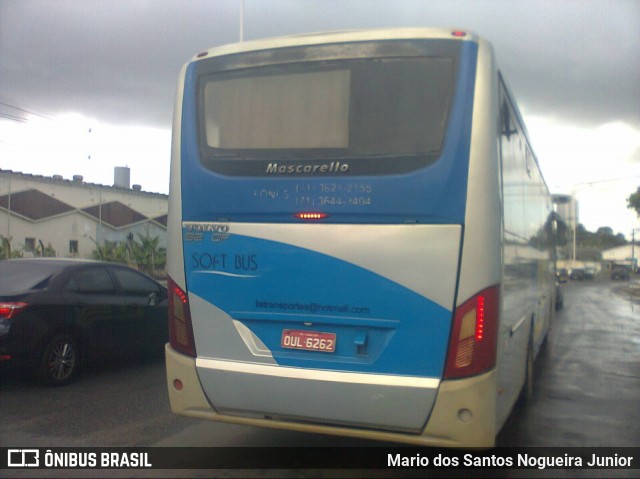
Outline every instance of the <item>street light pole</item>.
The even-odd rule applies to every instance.
[[[243,42],[244,38],[244,0],[240,0],[240,17],[239,32],[239,36],[240,42]]]
[[[577,201],[575,195],[575,191],[572,191],[570,203],[571,207],[571,216],[573,244],[572,253],[572,261],[571,265],[572,269],[575,267],[576,259],[576,245],[577,247],[576,233],[578,217],[577,206]]]
[[[7,205],[8,209],[7,222],[7,241],[10,241],[11,237],[11,214],[12,216],[11,207],[11,178],[12,177],[8,176],[8,201]]]
[[[640,228],[633,228],[632,231],[631,253],[631,266],[634,271],[633,271],[634,273],[637,268],[637,266],[635,258],[635,233],[636,231],[640,231]]]

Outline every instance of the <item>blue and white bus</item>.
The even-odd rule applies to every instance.
[[[422,29],[393,29],[293,36],[223,46],[199,53],[181,71],[174,118],[169,209],[170,342],[166,348],[167,375],[172,411],[182,415],[234,423],[427,445],[490,447],[518,397],[531,389],[533,361],[547,334],[554,310],[553,205],[516,105],[503,82],[490,44],[469,32]]]

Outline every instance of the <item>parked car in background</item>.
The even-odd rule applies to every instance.
[[[563,269],[565,268],[561,269],[557,272],[557,276],[560,283],[566,283],[569,279],[569,275],[567,269]]]
[[[593,267],[586,267],[585,270],[585,280],[593,280],[595,279],[596,269]]]
[[[611,279],[614,280],[629,280],[630,278],[630,274],[629,270],[630,269],[625,266],[614,266],[611,273]]]
[[[36,378],[47,384],[62,385],[75,379],[83,363],[88,360],[124,357],[161,351],[168,339],[167,318],[167,297],[166,288],[142,273],[123,265],[95,261],[47,258],[0,260],[0,362],[18,362],[27,365]]]
[[[573,280],[583,280],[586,278],[586,274],[585,269],[581,268],[575,268],[571,270],[570,279]]]

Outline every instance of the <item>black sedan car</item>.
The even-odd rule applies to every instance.
[[[571,270],[570,279],[573,280],[580,280],[580,281],[584,280],[586,276],[585,269],[581,268],[575,268]]]
[[[612,269],[611,278],[613,280],[627,280],[627,282],[630,278],[630,273],[628,268],[624,266],[617,266]]]
[[[81,365],[87,360],[132,356],[161,350],[168,338],[167,325],[167,293],[164,287],[149,277],[124,265],[84,260],[35,258],[6,260],[0,261],[0,362],[20,362],[28,366],[37,379],[47,384],[60,385],[68,383],[76,377]]]

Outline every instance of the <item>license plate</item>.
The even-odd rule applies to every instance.
[[[285,329],[282,333],[281,342],[281,346],[284,348],[311,351],[315,351],[331,353],[335,351],[336,343],[336,333],[330,333],[319,332],[299,330],[289,330]]]

